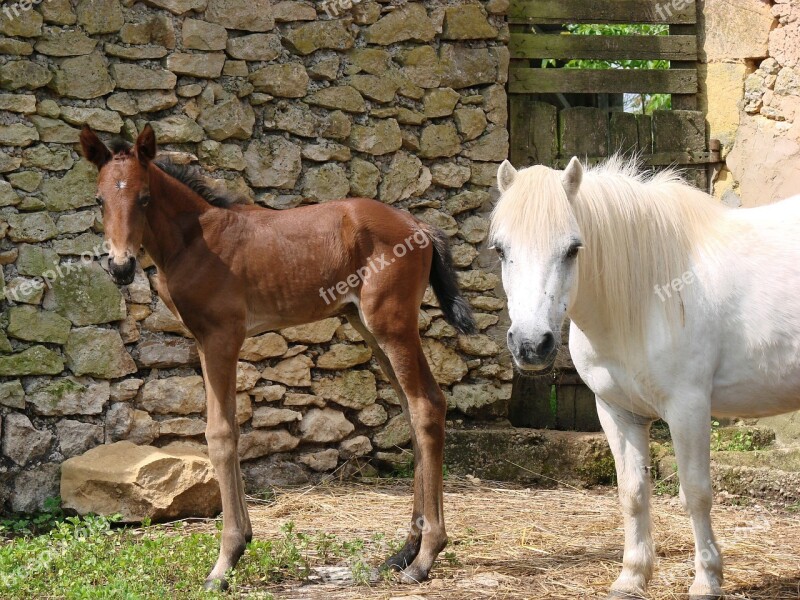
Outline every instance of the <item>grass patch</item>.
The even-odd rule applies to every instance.
[[[220,535],[187,531],[183,523],[138,527],[118,526],[119,517],[64,517],[54,500],[49,505],[49,510],[37,515],[17,517],[0,522],[0,598],[121,598],[128,600],[173,598],[190,599],[225,598],[225,594],[202,592],[201,585],[217,558]],[[281,529],[281,536],[273,540],[253,540],[236,569],[228,577],[232,594],[250,594],[281,582],[305,580],[314,566],[331,562],[350,567],[355,584],[368,584],[372,570],[366,558],[379,545],[386,545],[382,539],[340,541],[334,535],[322,533],[313,536],[297,531],[290,520]],[[273,598],[268,592],[258,591],[257,598]]]

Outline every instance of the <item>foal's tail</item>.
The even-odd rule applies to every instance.
[[[461,295],[454,267],[448,239],[444,232],[434,227],[424,226],[425,232],[433,244],[433,255],[429,281],[438,300],[445,319],[449,323],[460,332],[466,334],[472,334],[476,332],[477,328],[471,308],[465,298]]]

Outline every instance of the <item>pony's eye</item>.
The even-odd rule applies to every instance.
[[[499,245],[495,245],[490,247],[492,248],[490,249],[494,249],[501,260],[505,258],[505,253],[503,247]]]
[[[96,198],[96,200],[100,206],[103,206],[104,204],[104,199],[101,195],[97,195]]]
[[[570,260],[575,258],[580,250],[584,245],[577,243],[570,246],[566,254],[566,259]]]
[[[138,202],[139,206],[143,208],[147,206],[149,204],[150,200],[150,196],[149,195],[146,195],[139,197]]]

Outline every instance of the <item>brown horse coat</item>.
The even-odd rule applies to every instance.
[[[148,124],[132,147],[120,142],[109,148],[86,126],[80,135],[84,155],[98,167],[98,197],[102,204],[106,238],[110,245],[109,270],[117,283],[126,284],[133,280],[136,257],[142,245],[157,267],[158,294],[195,337],[200,355],[207,395],[207,438],[210,458],[219,477],[223,503],[223,531],[219,558],[207,580],[207,587],[225,586],[225,572],[236,564],[252,535],[237,451],[239,432],[235,414],[236,368],[240,348],[246,336],[343,314],[365,339],[395,389],[411,425],[416,464],[412,521],[405,546],[386,563],[403,571],[404,581],[425,580],[434,560],[447,543],[442,510],[442,477],[445,400],[431,373],[421,347],[417,323],[422,297],[430,281],[446,319],[461,332],[472,332],[475,327],[470,308],[459,292],[445,234],[409,214],[368,199],[350,199],[280,211],[248,205],[228,204],[224,198],[215,198],[195,174],[156,159],[155,134]]]

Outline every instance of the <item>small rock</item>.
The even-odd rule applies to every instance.
[[[315,394],[327,400],[331,400],[347,408],[362,409],[374,403],[377,398],[377,393],[375,376],[368,370],[351,370],[335,378],[326,378],[313,383],[312,387]]]
[[[137,367],[125,348],[119,333],[115,330],[92,327],[85,327],[72,330],[65,346],[66,364],[75,375],[88,375],[108,379],[122,377],[137,371]]]
[[[110,384],[106,381],[96,382],[89,380],[78,380],[71,377],[67,377],[30,387],[27,392],[27,401],[34,406],[36,413],[48,416],[81,415],[94,415],[101,414],[110,397]]]
[[[20,466],[24,466],[31,461],[42,457],[49,449],[54,439],[53,434],[46,430],[39,430],[35,428],[28,417],[22,414],[13,412],[5,416],[3,424],[3,440],[2,444],[3,454]]]
[[[320,409],[315,408],[308,411],[300,423],[300,431],[303,440],[309,442],[319,442],[324,443],[337,441],[341,440],[354,431],[354,425],[348,421],[343,413],[329,408]]]
[[[373,437],[373,441],[376,447],[382,449],[386,449],[396,447],[401,447],[407,444],[411,441],[411,430],[407,418],[401,413],[390,420],[384,429]]]
[[[142,388],[138,405],[146,411],[156,414],[175,414],[184,415],[203,412],[206,402],[203,378],[197,375],[185,377],[170,377],[162,379],[157,379],[146,382]]]
[[[103,443],[104,434],[102,425],[97,425],[69,419],[65,419],[58,422],[56,425],[57,436],[61,453],[67,458],[81,454],[94,447]]]
[[[361,435],[341,442],[339,447],[341,457],[347,459],[366,455],[372,452],[372,445],[369,439],[365,436]]]
[[[310,369],[313,365],[313,361],[305,355],[300,355],[281,361],[273,367],[269,367],[265,368],[261,375],[264,379],[281,383],[291,386],[300,387],[306,387],[311,385],[311,378]]]
[[[362,424],[369,427],[375,427],[386,422],[388,418],[388,415],[385,409],[379,404],[374,404],[365,408],[358,413],[357,419]]]
[[[265,430],[255,430],[242,434],[239,441],[239,456],[241,460],[248,460],[271,454],[290,451],[297,447],[300,440],[284,430]]]
[[[332,448],[298,456],[298,461],[310,467],[312,470],[320,472],[331,471],[336,468],[338,463],[339,453],[336,449]]]
[[[270,427],[302,420],[302,413],[293,410],[268,407],[260,407],[254,411],[252,419],[252,426],[255,428]]]

